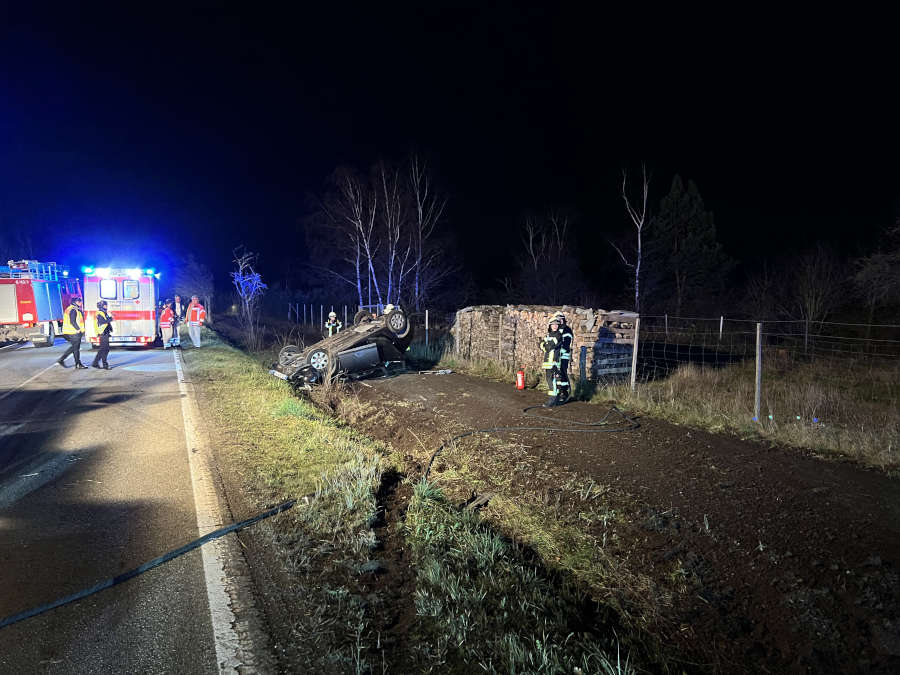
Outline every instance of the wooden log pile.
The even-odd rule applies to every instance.
[[[514,370],[521,368],[539,369],[543,358],[538,344],[547,331],[547,319],[557,311],[563,312],[574,335],[573,354],[569,378],[576,380],[589,379],[595,381],[622,378],[630,373],[636,313],[569,306],[519,305],[479,305],[458,310],[451,328],[454,353],[465,358],[491,360]]]

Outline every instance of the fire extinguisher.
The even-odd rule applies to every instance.
[[[525,387],[525,374],[523,370],[518,370],[516,374],[516,388],[519,390],[523,390]]]

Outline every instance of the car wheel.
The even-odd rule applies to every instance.
[[[318,372],[323,381],[327,381],[331,380],[335,373],[336,369],[336,362],[329,351],[322,349],[316,349],[309,354],[308,359],[308,364]]]
[[[371,321],[372,319],[371,313],[364,309],[360,309],[354,316],[353,323],[354,326],[357,326],[364,322]]]
[[[410,327],[410,323],[405,313],[399,310],[394,310],[388,315],[386,323],[389,329],[396,338],[403,338],[409,333]]]
[[[279,365],[283,366],[287,365],[296,358],[296,357],[301,351],[299,347],[295,345],[287,345],[280,350],[278,360]]]

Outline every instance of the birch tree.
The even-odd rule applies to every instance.
[[[452,271],[452,266],[440,263],[440,249],[430,246],[433,233],[444,212],[446,199],[437,195],[432,185],[432,181],[426,166],[414,153],[409,160],[409,182],[414,204],[414,211],[412,215],[413,276],[414,274],[412,294],[416,311],[420,311],[422,301],[429,291]]]
[[[636,239],[635,253],[631,256],[626,256],[620,248],[610,241],[610,243],[619,255],[626,268],[634,270],[634,302],[635,312],[640,313],[641,309],[641,269],[643,261],[643,243],[642,239],[645,227],[648,221],[647,214],[647,207],[650,179],[647,174],[646,166],[642,163],[642,175],[640,201],[639,206],[634,207],[628,195],[627,184],[627,170],[623,170],[623,175],[621,189],[621,194],[625,203],[626,211],[635,229]]]

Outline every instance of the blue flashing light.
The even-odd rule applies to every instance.
[[[155,268],[149,267],[151,268],[146,268],[145,272],[146,274],[151,276],[155,274]]]
[[[818,423],[819,422],[819,418],[818,417],[814,417],[813,420],[814,423]]]
[[[83,273],[88,274],[92,274],[94,271],[94,267],[92,266],[84,266],[81,268]]]

